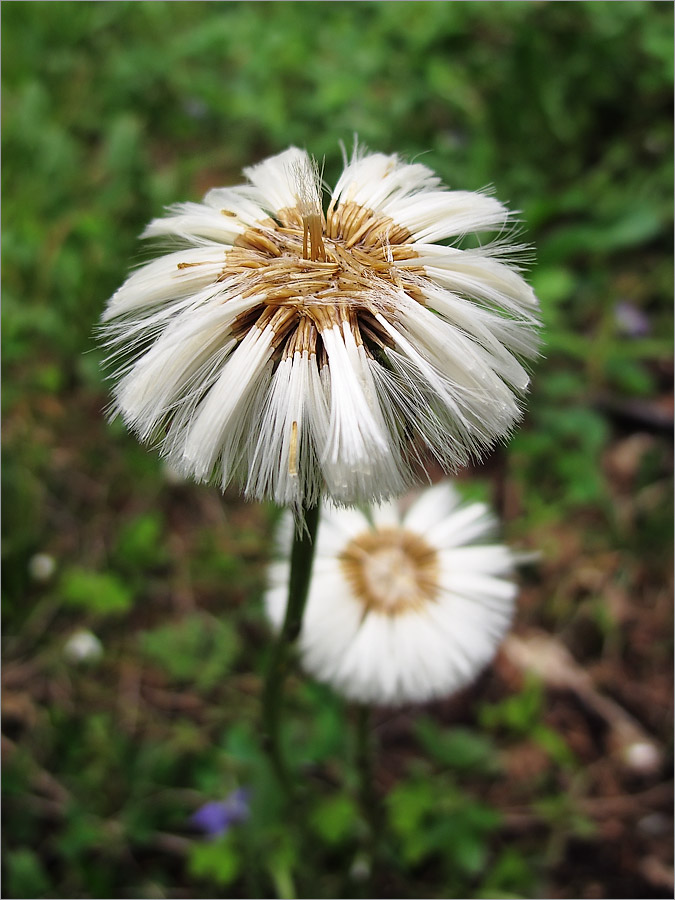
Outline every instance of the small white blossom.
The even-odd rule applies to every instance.
[[[28,568],[30,576],[33,580],[39,583],[44,583],[49,581],[53,576],[56,569],[56,561],[51,555],[44,553],[37,553],[31,557],[28,564]]]
[[[638,772],[649,774],[656,772],[661,766],[663,761],[662,754],[659,749],[653,742],[647,741],[637,741],[630,744],[623,749],[623,758],[626,765],[630,768]]]
[[[81,630],[72,634],[64,646],[64,653],[67,659],[72,662],[94,662],[99,660],[103,653],[103,646],[99,639],[91,632],[87,630]]]
[[[357,510],[329,509],[323,513],[319,526],[312,579],[300,637],[300,650],[303,667],[318,680],[328,683],[350,700],[387,705],[425,701],[457,691],[472,681],[492,659],[511,622],[517,589],[510,578],[520,557],[503,545],[486,542],[498,523],[484,503],[463,504],[452,485],[445,483],[426,490],[402,518],[392,503],[373,509],[371,517]],[[283,562],[272,565],[265,607],[272,622],[279,629],[286,609],[289,563]],[[281,543],[287,546],[290,531],[287,526]]]
[[[443,243],[483,232],[503,232],[511,216],[501,203],[487,194],[446,190],[430,169],[392,156],[355,152],[338,181],[325,213],[321,204],[322,186],[317,168],[306,152],[292,148],[247,170],[248,185],[209,190],[201,203],[180,203],[150,223],[142,236],[169,241],[172,251],[136,270],[112,297],[103,316],[103,338],[117,367],[113,409],[142,440],[157,444],[171,465],[199,481],[241,482],[247,496],[300,507],[313,505],[323,493],[339,504],[384,500],[400,493],[415,480],[413,471],[429,452],[448,470],[463,465],[508,434],[521,415],[519,400],[529,386],[524,362],[537,354],[538,301],[511,261],[502,239],[471,250]]]

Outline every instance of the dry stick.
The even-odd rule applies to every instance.
[[[295,524],[294,538],[291,556],[288,603],[282,628],[274,645],[266,676],[263,692],[263,745],[278,779],[288,796],[293,792],[292,780],[283,755],[280,731],[284,680],[288,671],[290,652],[299,635],[309,589],[319,515],[319,504],[304,509]]]

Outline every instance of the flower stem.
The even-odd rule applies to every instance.
[[[379,863],[383,822],[383,812],[380,799],[375,788],[374,777],[375,747],[371,718],[371,709],[367,706],[359,706],[356,710],[356,763],[359,779],[359,788],[361,809],[368,828],[366,847],[369,867],[366,896],[375,896],[374,891]]]
[[[289,668],[289,658],[292,647],[299,636],[309,589],[319,516],[319,503],[313,507],[303,509],[301,516],[296,520],[291,557],[288,600],[283,625],[272,650],[263,691],[263,736],[264,746],[278,780],[288,795],[292,792],[292,780],[283,755],[281,736],[282,702],[284,681]]]

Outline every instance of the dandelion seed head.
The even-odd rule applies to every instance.
[[[119,414],[141,440],[155,444],[176,470],[199,481],[240,482],[248,498],[269,499],[297,508],[313,505],[323,493],[339,504],[379,501],[401,493],[413,481],[415,466],[430,454],[450,471],[471,461],[509,433],[522,414],[520,399],[528,387],[527,361],[537,355],[537,300],[500,243],[471,251],[442,243],[470,233],[501,232],[510,220],[506,207],[485,194],[446,190],[426,166],[355,149],[323,211],[320,167],[306,152],[293,148],[245,170],[249,184],[209,191],[202,202],[178,204],[146,228],[142,236],[170,242],[170,252],[134,271],[111,299],[104,314],[102,335],[115,375],[113,414]]]

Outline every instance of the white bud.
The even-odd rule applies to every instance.
[[[71,635],[64,647],[64,654],[68,660],[75,663],[82,662],[94,662],[101,658],[103,651],[103,646],[98,638],[91,632],[87,630],[80,630]]]
[[[54,573],[56,568],[56,563],[53,557],[44,553],[39,553],[32,556],[28,564],[28,570],[31,578],[35,581],[40,583],[44,583],[50,580]]]
[[[627,746],[623,752],[624,761],[633,770],[646,774],[651,773],[658,769],[661,764],[661,754],[658,748],[652,743],[645,741],[638,741]]]

